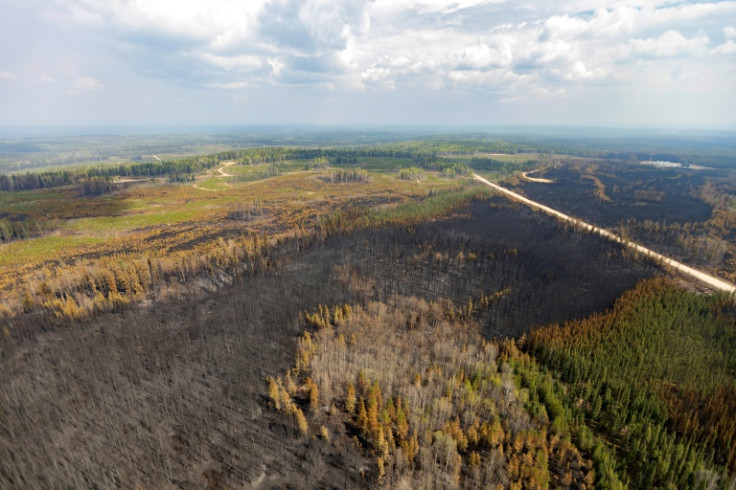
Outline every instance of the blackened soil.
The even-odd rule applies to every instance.
[[[234,285],[197,301],[186,298],[119,313],[103,315],[84,323],[64,324],[29,316],[2,325],[8,329],[0,348],[0,488],[287,488],[354,488],[370,484],[360,474],[369,466],[368,457],[348,448],[329,445],[313,437],[297,438],[293,421],[271,411],[264,398],[267,376],[283,375],[294,362],[295,340],[302,330],[299,311],[314,311],[318,304],[356,303],[401,294],[429,298],[447,297],[461,305],[482,295],[507,290],[486,309],[476,312],[488,337],[520,335],[533,326],[585,316],[610,306],[617,296],[642,278],[658,273],[655,266],[627,257],[621,247],[593,235],[576,232],[546,216],[500,198],[474,203],[467,211],[452,218],[416,226],[361,231],[334,236],[322,243],[284,242],[277,271],[239,278]]]
[[[618,163],[605,163],[595,166],[591,171],[589,167],[572,168],[568,166],[548,169],[538,176],[553,180],[554,184],[547,184],[524,181],[521,188],[526,197],[602,227],[615,227],[629,219],[659,221],[674,223],[703,222],[710,218],[712,207],[696,197],[697,191],[709,173],[721,174],[721,171],[656,168],[641,165]],[[605,187],[605,194],[610,200],[596,198],[596,184],[585,175],[595,176]]]

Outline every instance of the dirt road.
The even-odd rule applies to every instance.
[[[226,172],[225,169],[228,167],[237,163],[236,161],[227,161],[221,163],[223,165],[202,175],[198,175],[196,178],[197,181],[200,181],[215,177],[213,178],[233,177],[233,175]],[[219,189],[209,189],[199,186],[196,182],[191,185],[197,189],[210,192],[217,192]],[[230,187],[230,184],[224,183],[225,187]]]
[[[552,180],[544,178],[540,178],[530,177],[529,175],[533,174],[540,171],[542,169],[536,169],[538,170],[534,170],[526,172],[522,172],[522,177],[527,180],[532,182],[543,183],[548,183],[546,184],[554,183]]]
[[[577,219],[529,199],[517,193],[490,182],[474,172],[474,178],[513,199],[528,205],[550,215],[574,224],[587,230],[592,231],[613,241],[618,242],[638,252],[648,256],[693,278],[718,290],[736,295],[736,286],[728,282],[695,269],[651,250],[631,241],[622,238],[606,230]]]
[[[235,161],[226,161],[228,162],[223,162],[222,166],[217,169],[218,172],[221,176],[226,177],[232,177],[233,175],[226,172],[225,171],[224,169],[236,163]]]

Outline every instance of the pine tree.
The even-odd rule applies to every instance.
[[[358,426],[364,434],[368,432],[368,426],[369,428],[368,420],[368,416],[365,405],[364,400],[361,396],[358,403],[357,424]]]
[[[302,410],[296,407],[294,411],[294,415],[296,420],[297,427],[299,431],[299,433],[303,436],[307,435],[308,431],[308,424]]]
[[[269,397],[275,408],[280,411],[281,410],[281,406],[279,398],[279,389],[278,385],[273,377],[269,377]]]
[[[307,386],[309,390],[310,405],[310,409],[314,411],[318,408],[319,404],[319,392],[317,384],[310,378],[307,378]]]
[[[345,409],[348,414],[352,414],[355,410],[356,398],[355,388],[352,382],[348,384],[346,399],[345,400]]]

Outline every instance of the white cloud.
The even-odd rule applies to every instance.
[[[102,90],[103,86],[99,81],[90,76],[83,76],[85,77],[76,78],[73,82],[70,88],[71,92],[91,92],[98,91]]]
[[[223,69],[228,70],[236,69],[246,71],[254,70],[262,67],[263,61],[261,57],[252,55],[247,55],[225,56],[208,53],[202,53],[201,56],[204,60],[211,64]]]
[[[214,83],[209,86],[213,88],[218,88],[230,90],[239,90],[251,86],[246,82],[231,82],[227,83]]]
[[[54,14],[67,20],[94,26],[117,26],[129,35],[145,32],[193,39],[208,43],[217,48],[223,48],[238,42],[243,36],[251,31],[258,13],[266,2],[265,0],[216,0],[207,2],[170,0],[148,0],[144,1],[112,0],[99,1],[91,0],[60,0],[57,4]],[[44,0],[35,0],[42,4]]]
[[[736,1],[690,3],[673,3],[668,0],[577,0],[511,2],[507,0],[216,0],[205,2],[173,0],[57,0],[53,2],[33,0],[38,8],[71,23],[83,24],[118,47],[116,53],[141,76],[162,78],[176,85],[229,89],[292,84],[327,87],[338,92],[416,90],[433,91],[442,88],[492,93],[507,99],[557,96],[587,84],[631,84],[651,82],[642,76],[641,62],[670,71],[669,61],[676,58],[685,70],[705,54],[715,57],[732,55],[736,27],[723,25],[723,19],[736,17]],[[99,81],[86,77],[73,83],[76,91],[101,89]],[[714,76],[733,77],[723,66]],[[725,37],[726,41],[716,47],[710,42]]]
[[[392,76],[391,70],[385,67],[377,66],[373,66],[368,68],[361,73],[361,81],[366,87],[373,88],[377,88],[387,90],[392,90],[396,88],[395,82]]]
[[[710,51],[713,54],[730,55],[736,53],[736,44],[733,40],[729,39],[729,40]]]
[[[464,49],[457,64],[458,68],[483,69],[487,69],[495,67],[506,67],[512,64],[513,58],[513,51],[508,42],[498,40],[494,46],[484,43],[480,43],[476,45],[467,47]]]
[[[580,60],[575,61],[570,68],[565,77],[570,80],[580,80],[591,79],[596,78],[596,73],[586,68],[585,64]]]
[[[55,79],[46,74],[43,74],[38,78],[39,82],[47,84],[54,83],[55,81]]]
[[[669,30],[657,38],[639,39],[631,39],[631,45],[635,53],[647,56],[660,57],[673,57],[685,54],[701,52],[708,46],[709,42],[708,36],[703,34],[690,38],[685,37],[677,31],[673,30]]]
[[[15,81],[18,79],[17,75],[11,72],[7,71],[0,71],[0,80]]]

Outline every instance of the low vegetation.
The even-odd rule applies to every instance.
[[[426,199],[425,193],[455,185],[451,181],[434,183],[431,187],[414,183],[402,183],[386,177],[369,178],[365,170],[313,170],[309,175],[290,174],[259,182],[227,183],[228,177],[211,177],[193,184],[142,184],[107,195],[92,198],[75,196],[73,191],[66,189],[5,194],[7,218],[0,221],[0,236],[6,243],[0,265],[7,268],[0,281],[2,311],[7,315],[41,308],[63,316],[70,312],[76,317],[132,301],[165,297],[187,287],[214,287],[239,275],[243,269],[254,270],[269,265],[262,252],[279,240],[296,235],[305,236],[319,228],[323,232],[347,214],[365,225],[376,224],[385,219],[400,220],[403,207],[392,213],[389,207],[377,213],[370,212],[371,206]],[[442,215],[442,205],[452,206],[452,202],[441,203],[430,196],[429,202],[436,203],[430,211]],[[258,202],[258,212],[242,214],[243,206],[249,207]],[[333,187],[332,182],[345,182],[350,187]],[[420,205],[415,212],[427,214]]]

